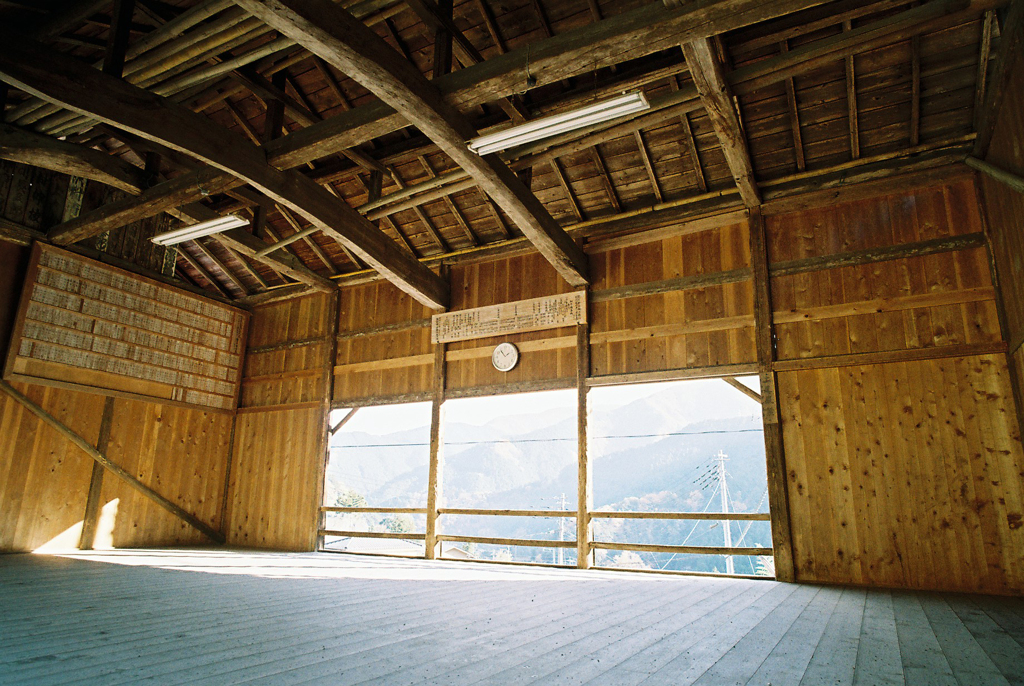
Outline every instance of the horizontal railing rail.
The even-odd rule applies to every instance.
[[[770,555],[774,552],[771,548],[753,547],[723,547],[645,544],[619,543],[594,541],[589,544],[591,549],[597,549],[659,553],[696,554],[707,555]]]
[[[369,538],[386,539],[409,540],[425,540],[425,533],[408,533],[351,531],[327,529],[321,529],[318,535],[327,536],[334,536],[356,538]]]
[[[490,545],[559,548],[576,548],[576,540],[565,541],[506,538],[499,538],[472,536],[462,536],[439,534],[436,539],[443,542],[464,543],[470,543]]]
[[[519,510],[505,509],[501,510],[489,509],[442,508],[438,508],[438,515],[498,516],[529,517],[570,517],[574,518],[578,515],[575,510],[570,511],[552,510]]]
[[[319,511],[324,512],[364,513],[370,513],[389,514],[393,513],[398,514],[427,514],[427,508],[405,508],[371,507],[354,507],[332,506],[322,506]]]
[[[631,512],[609,511],[595,511],[590,513],[591,519],[652,519],[675,520],[748,521],[770,521],[770,513],[726,513],[704,512]]]
[[[587,543],[588,553],[597,550],[627,551],[657,553],[713,555],[743,555],[756,556],[773,554],[773,548],[670,545],[592,541]],[[593,511],[589,513],[590,519],[625,519],[715,521],[770,521],[770,513],[660,512]],[[547,540],[438,534],[436,538],[438,542],[470,544],[571,549],[578,547],[575,540]],[[437,515],[554,518],[577,518],[578,512],[573,510],[484,509],[480,508],[438,508]],[[322,527],[317,531],[320,537],[328,536],[425,541],[425,533],[374,532],[339,530]],[[427,514],[427,508],[352,507],[333,506],[321,506],[320,513],[411,514]]]

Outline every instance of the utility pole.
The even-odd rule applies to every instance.
[[[714,459],[717,461],[717,471],[721,496],[721,501],[722,513],[729,514],[728,493],[726,480],[725,463],[727,456],[720,450]],[[731,523],[729,520],[724,520],[724,544],[726,548],[732,548]],[[735,574],[733,555],[726,555],[726,572],[729,574]]]
[[[560,516],[559,519],[559,540],[560,542],[564,541],[564,518]],[[560,547],[557,550],[557,564],[564,565],[564,548]],[[566,508],[566,496],[564,492],[561,495],[560,506],[559,510],[564,511]]]

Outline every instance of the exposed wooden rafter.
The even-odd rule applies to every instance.
[[[666,8],[652,3],[546,40],[512,50],[480,64],[451,73],[434,82],[450,103],[464,110],[520,91],[527,63],[539,86],[641,57],[678,45],[680,41],[713,35],[823,4],[823,0],[785,0],[768,4],[757,0],[724,0],[720,2],[694,4],[678,8]],[[292,168],[408,126],[407,121],[382,102],[372,102],[342,113],[265,145],[269,162],[280,168]],[[130,223],[202,197],[199,188],[214,193],[241,183],[232,176],[201,169],[191,178],[174,179],[169,186],[158,185],[139,198],[100,209],[81,218],[75,227],[84,236],[102,232],[112,222]],[[207,103],[219,102],[231,89],[214,89]]]
[[[709,39],[702,38],[683,45],[684,54],[696,87],[713,126],[741,197],[748,207],[758,206],[761,201],[745,137],[738,115],[734,98],[725,76],[724,69]]]
[[[999,49],[988,86],[983,108],[977,118],[977,136],[972,156],[983,159],[986,155],[995,130],[997,116],[1013,69],[1020,69],[1020,55],[1024,38],[1024,0],[1014,0],[1010,4],[1002,26]]]
[[[314,0],[278,0],[271,2],[256,0],[237,0],[238,4],[353,78],[403,115],[429,137],[460,166],[497,202],[542,254],[570,284],[578,286],[588,283],[587,257],[553,219],[544,207],[497,156],[479,156],[466,149],[465,142],[477,133],[466,117],[445,101],[441,93],[411,64],[396,54],[380,37],[351,15],[331,3]]]
[[[73,59],[48,51],[42,46],[7,35],[5,49],[0,55],[0,74],[27,92],[43,97],[188,154],[229,174],[244,179],[275,200],[302,214],[333,238],[345,243],[400,288],[431,307],[443,307],[447,304],[448,286],[432,272],[413,260],[366,219],[310,180],[295,172],[281,171],[267,162],[264,153],[239,134],[212,126],[207,119],[151,93],[99,72]],[[69,231],[58,230],[52,237],[56,242],[68,242]]]

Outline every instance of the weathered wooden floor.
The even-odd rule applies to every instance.
[[[1024,599],[835,588],[756,581],[555,570],[334,555],[295,555],[212,551],[141,551],[59,557],[35,555],[0,555],[0,684],[140,683],[180,684],[289,683],[344,684],[760,684],[1024,684]]]

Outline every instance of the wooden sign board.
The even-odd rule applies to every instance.
[[[586,322],[586,292],[578,292],[551,296],[433,315],[431,323],[431,341],[435,344],[577,325]]]
[[[248,317],[246,312],[53,246],[35,243],[4,372],[5,379],[225,411],[236,409]]]

